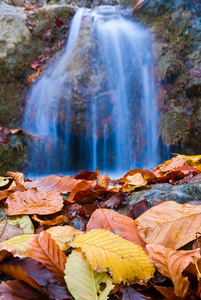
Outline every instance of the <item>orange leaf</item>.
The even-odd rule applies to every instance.
[[[86,228],[86,231],[89,231],[93,229],[104,229],[113,232],[113,233],[118,235],[125,239],[143,247],[143,248],[146,252],[145,244],[142,240],[138,233],[134,220],[126,216],[120,214],[114,211],[107,209],[97,209],[91,216]]]
[[[32,215],[32,219],[38,222],[40,225],[41,226],[45,225],[46,226],[50,226],[59,225],[63,223],[66,223],[64,222],[68,219],[67,216],[63,215],[60,215],[50,220],[43,220],[39,219],[35,214],[33,217]]]
[[[9,196],[6,201],[7,205],[8,205],[8,209],[6,209],[6,214],[8,215],[31,214],[49,214],[54,213],[58,211],[60,211],[63,206],[63,200],[59,192],[38,192],[35,188],[34,190],[33,188],[26,191],[17,191]]]
[[[29,76],[29,77],[27,81],[31,84],[34,78],[38,77],[40,73],[40,72],[43,70],[39,67],[36,73],[33,74]]]
[[[172,287],[170,287],[160,286],[152,284],[153,287],[157,290],[167,299],[176,300],[180,300],[181,298],[176,296],[174,292],[174,288]]]
[[[25,190],[24,183],[25,182],[24,179],[24,175],[23,173],[7,172],[7,175],[13,178],[14,180],[9,188],[9,190],[19,187],[20,189]]]
[[[194,255],[200,260],[200,253],[199,249],[192,250],[186,251],[181,250],[179,251],[175,251],[169,248],[164,247],[159,245],[147,245],[148,256],[153,262],[155,266],[161,274],[171,279],[174,285],[174,291],[176,296],[180,297],[184,297],[184,296],[188,290],[190,283],[187,278],[182,276],[182,273],[187,267],[190,263],[194,264]]]
[[[2,200],[8,197],[12,192],[13,191],[9,191],[8,189],[4,189],[6,190],[0,191],[0,200]]]
[[[31,188],[37,188],[38,191],[46,191],[50,192],[54,191],[55,192],[66,193],[71,192],[72,189],[80,182],[82,182],[82,180],[77,180],[70,176],[66,176],[62,177],[54,175],[50,175],[50,176],[41,179],[37,179],[30,182],[25,182],[24,186],[28,189]]]
[[[42,289],[38,283],[32,278],[28,276],[27,272],[20,267],[21,266],[17,266],[7,263],[9,264],[1,264],[0,267],[0,272],[2,272],[10,276],[11,276],[16,279],[21,280],[25,282],[31,286],[39,290],[43,290]]]
[[[91,181],[82,180],[82,181],[77,184],[72,190],[69,196],[68,201],[73,202],[74,202],[73,199],[77,192],[84,191],[88,188],[88,187],[93,186],[97,183],[96,182],[95,180]]]
[[[189,204],[180,204],[173,201],[166,201],[151,208],[134,220],[138,227],[138,231],[143,240],[147,243],[150,244],[162,245],[168,248],[178,249],[191,241],[195,239],[196,232],[201,231],[201,205],[194,206]]]
[[[64,280],[64,272],[66,261],[66,257],[64,253],[59,247],[56,242],[52,239],[50,233],[43,231],[37,236],[32,237],[29,241],[28,244],[30,252],[29,253],[31,257],[35,259],[44,264],[51,273],[62,282],[66,282]]]

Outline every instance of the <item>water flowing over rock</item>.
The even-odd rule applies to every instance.
[[[152,40],[150,32],[145,28],[123,18],[116,7],[102,6],[92,10],[80,9],[73,20],[67,46],[64,52],[56,62],[46,71],[38,82],[33,85],[29,94],[24,117],[24,126],[26,130],[44,137],[40,145],[31,150],[30,157],[34,160],[35,174],[55,172],[66,172],[87,169],[93,170],[97,167],[101,171],[123,172],[135,167],[154,167],[157,163],[157,148],[158,144],[157,135],[157,113],[155,100],[155,87],[153,77],[153,63],[151,53]]]

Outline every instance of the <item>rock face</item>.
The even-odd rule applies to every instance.
[[[200,1],[178,0],[172,0],[168,1],[160,0],[152,1],[144,0],[141,7],[133,10],[133,17],[148,25],[153,34],[154,42],[155,40],[156,74],[158,81],[158,106],[161,114],[160,129],[160,133],[165,144],[169,145],[171,152],[178,152],[188,154],[199,154],[201,150],[201,118],[199,109],[201,102],[201,11],[201,5]],[[130,5],[134,6],[136,2],[131,0]],[[128,1],[123,4],[128,6]]]
[[[60,5],[46,5],[39,9],[36,7],[32,10],[25,10],[24,8],[12,6],[0,1],[0,125],[9,128],[15,128],[19,127],[22,119],[24,103],[29,86],[27,82],[28,77],[37,71],[31,68],[29,64],[34,61],[35,57],[43,55],[45,57],[52,55],[61,49],[66,40],[69,26],[71,20],[76,11],[74,7],[66,4]],[[26,154],[26,148],[29,142],[22,137],[12,137],[8,146],[4,147],[0,143],[0,174],[4,176],[9,169],[14,171],[21,170],[21,167],[27,159]],[[55,24],[56,20],[62,21],[58,26]]]

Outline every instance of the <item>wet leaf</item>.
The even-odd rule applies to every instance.
[[[89,231],[93,229],[104,229],[113,232],[113,233],[118,235],[125,239],[143,247],[145,251],[146,247],[145,249],[145,243],[144,243],[139,235],[135,222],[130,218],[108,209],[97,209],[92,215],[87,225],[86,231]]]
[[[7,216],[8,215],[31,214],[42,214],[42,215],[54,213],[58,211],[60,211],[63,206],[63,200],[59,192],[38,192],[36,189],[32,188],[26,191],[17,191],[9,196],[6,201],[8,208],[6,211]]]
[[[151,244],[162,245],[165,247],[170,248],[177,249],[195,239],[195,235],[197,231],[201,231],[201,225],[200,221],[201,217],[201,205],[197,206],[186,204],[179,204],[173,201],[166,201],[156,206],[151,208],[135,220],[138,227],[138,231],[141,237],[146,243]]]
[[[26,80],[31,84],[35,78],[39,76],[39,75],[42,70],[40,67],[37,69],[37,72],[29,76],[30,77]]]
[[[180,297],[184,297],[184,296],[188,290],[190,283],[187,277],[182,277],[182,273],[190,264],[194,264],[194,255],[200,260],[200,253],[199,249],[184,251],[182,250],[178,251],[158,245],[147,245],[148,256],[153,262],[155,266],[161,274],[171,279],[174,285],[174,291],[176,296]]]
[[[66,257],[63,251],[62,252],[56,242],[52,239],[50,233],[43,231],[37,236],[35,236],[30,239],[28,244],[29,248],[29,253],[30,257],[34,258],[42,263],[49,269],[52,274],[62,282],[64,282],[64,270],[66,261]]]
[[[91,268],[90,264],[88,263],[84,254],[74,250],[71,255],[70,255],[66,264],[65,271],[65,279],[68,288],[71,293],[76,300],[108,300],[107,296],[114,286],[112,283],[112,280],[106,272],[102,273],[99,273]],[[104,289],[101,289],[101,283],[104,283],[106,285]]]
[[[89,263],[91,264],[93,270],[97,270],[99,272],[105,272],[109,270],[110,273],[113,278],[113,282],[116,283],[127,282],[132,283],[136,282],[140,280],[146,280],[152,277],[155,270],[152,264],[150,263],[146,254],[140,246],[133,243],[122,238],[121,237],[103,229],[96,229],[75,238],[73,242],[74,247],[82,248],[80,249],[85,252]]]
[[[24,283],[17,280],[11,280],[13,281],[1,282],[0,287],[0,293],[1,299],[10,300],[28,300],[32,299],[41,300],[48,300],[49,298],[45,295],[25,284]]]
[[[62,251],[67,251],[70,247],[69,243],[71,242],[75,235],[79,234],[83,234],[84,232],[79,230],[72,226],[67,225],[65,226],[58,226],[52,227],[46,230],[47,233],[48,231],[51,235],[51,238],[54,239],[59,246]]]

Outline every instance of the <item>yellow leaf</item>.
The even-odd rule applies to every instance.
[[[34,228],[29,216],[22,216],[20,217],[8,217],[7,219],[3,219],[0,223],[0,241],[1,243],[4,241],[8,240],[13,237],[25,234],[30,234],[34,233]]]
[[[146,254],[143,250],[142,247],[135,244],[122,238],[121,237],[103,229],[94,229],[87,233],[77,237],[74,239],[73,244],[76,247],[80,247],[86,254],[88,260],[92,267],[92,269],[97,270],[97,272],[104,272],[109,270],[110,273],[113,278],[114,283],[128,282],[132,283],[136,282],[140,280],[146,280],[152,277],[155,270],[153,266],[150,262]]]
[[[85,233],[71,226],[67,225],[65,226],[58,226],[52,227],[46,230],[48,232],[51,234],[51,238],[54,239],[59,246],[62,251],[65,251],[69,249],[70,247],[69,242],[72,241],[73,237],[77,234],[81,234]]]
[[[171,279],[174,285],[174,291],[176,296],[183,298],[188,290],[190,283],[187,277],[182,277],[182,273],[190,264],[194,264],[194,256],[200,258],[200,249],[191,250],[187,251],[182,250],[178,251],[175,251],[172,249],[157,245],[147,245],[147,250],[149,256],[160,273],[165,276]]]
[[[196,166],[200,164],[201,164],[201,155],[196,155],[192,156],[186,155],[179,155],[178,153],[177,157],[180,158],[178,157],[183,157],[186,161],[187,165]]]
[[[68,259],[66,264],[64,273],[66,274],[64,278],[66,282],[68,289],[76,300],[106,300],[109,293],[115,285],[112,284],[112,280],[106,272],[102,273],[97,273],[99,272],[93,270],[90,265],[87,261],[85,255],[82,253],[74,250]],[[106,287],[102,290],[100,284],[105,282]]]
[[[135,222],[138,227],[138,231],[142,239],[148,244],[152,244],[161,245],[167,248],[177,249],[181,247],[191,241],[195,239],[195,233],[201,231],[201,205],[195,206],[187,204],[179,204],[174,201],[167,201],[151,208],[136,219]]]
[[[10,239],[1,243],[0,244],[0,251],[3,250],[5,250],[12,253],[14,255],[12,256],[23,258],[29,257],[29,253],[28,244],[29,239],[35,235],[33,234],[26,234],[18,236],[17,236]]]
[[[20,227],[23,231],[24,234],[33,234],[34,232],[34,227],[32,222],[28,215],[25,215],[21,216],[16,216],[8,217],[8,222],[13,223],[18,223]]]

